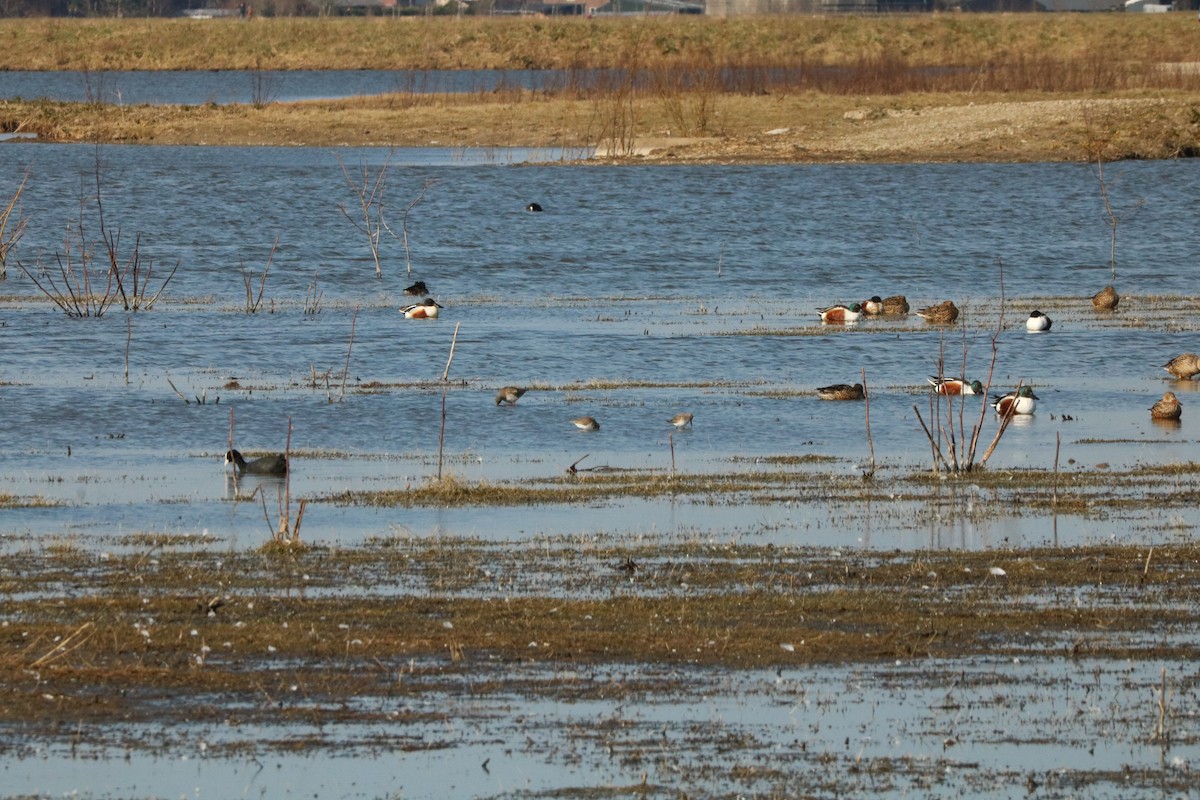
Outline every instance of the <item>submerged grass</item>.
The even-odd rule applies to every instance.
[[[599,538],[496,544],[441,538],[389,540],[351,549],[312,548],[256,553],[156,550],[99,560],[80,550],[48,549],[11,555],[0,572],[8,632],[0,651],[0,689],[6,698],[0,720],[46,729],[68,722],[165,722],[230,713],[210,704],[212,692],[249,701],[241,712],[261,721],[287,721],[289,705],[262,701],[262,693],[282,691],[277,679],[303,686],[307,701],[335,704],[382,693],[443,691],[456,677],[506,664],[636,664],[717,665],[738,669],[807,664],[1029,655],[1047,652],[1133,659],[1200,658],[1200,643],[1193,637],[1158,637],[1151,632],[1190,625],[1200,581],[1200,548],[1194,545],[872,555],[768,544],[746,546],[712,541],[608,543]],[[535,691],[553,697],[565,687],[548,683]],[[31,670],[38,671],[37,692],[25,691]],[[503,681],[477,691],[509,692]],[[341,711],[352,718],[361,704],[352,703]]]

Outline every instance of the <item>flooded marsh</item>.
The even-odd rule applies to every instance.
[[[1122,220],[1113,279],[1109,232],[1092,172],[1079,165],[983,165],[630,168],[508,165],[423,152],[263,148],[102,148],[6,144],[0,189],[31,175],[20,208],[29,225],[0,284],[0,675],[0,780],[8,797],[294,796],[392,797],[789,796],[1189,797],[1197,751],[1197,385],[1162,370],[1170,357],[1197,349],[1194,262],[1200,234],[1147,209],[1181,208],[1200,192],[1200,172],[1191,161],[1105,165],[1117,206],[1147,208]],[[72,319],[34,285],[64,252],[63,225],[96,210],[79,184],[95,178],[99,159],[106,215],[157,264],[180,266],[153,308]],[[384,240],[380,279],[366,241],[337,209],[349,198],[337,158],[388,169],[396,204],[437,181],[407,217],[412,274],[401,242]],[[962,314],[954,326],[930,325],[913,314],[822,326],[817,308],[902,292],[915,310],[952,297]],[[938,397],[926,379],[939,373],[989,381],[992,395],[1033,386],[1037,412],[1012,418],[985,465],[979,462],[1002,424],[986,396]],[[231,445],[250,458],[289,450],[289,477],[231,475],[222,458]],[[406,320],[398,311],[419,279],[443,308],[438,319]],[[981,442],[971,471],[935,471],[935,446],[964,456],[976,424]],[[867,401],[820,401],[817,387],[866,382]],[[1180,397],[1182,420],[1157,425],[1148,408],[1168,390]],[[1089,298],[1110,281],[1122,292],[1117,310],[1097,313]],[[1034,307],[1054,318],[1052,331],[1028,334],[1024,321]],[[274,543],[281,517],[293,524],[304,505],[297,543]],[[261,307],[248,309],[246,274],[264,287]],[[515,404],[494,402],[502,386],[526,388]]]

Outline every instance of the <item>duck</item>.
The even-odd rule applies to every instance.
[[[690,427],[693,421],[694,415],[693,413],[678,413],[672,417],[669,421],[676,429],[681,430],[686,427]]]
[[[869,315],[881,315],[884,311],[884,306],[882,298],[876,295],[860,303],[864,314]]]
[[[841,304],[819,309],[822,323],[829,324],[836,324],[856,322],[862,314],[862,308],[859,303],[852,303],[848,305],[841,305]]]
[[[248,462],[237,449],[227,451],[225,456],[224,465],[235,464],[239,474],[271,475],[280,476],[286,475],[288,471],[288,461],[284,454],[271,454]]]
[[[837,384],[818,388],[817,393],[818,397],[823,400],[860,400],[864,398],[864,388],[861,383],[857,383],[852,386],[848,384]]]
[[[523,388],[512,386],[506,386],[499,389],[495,397],[495,404],[500,405],[504,403],[511,405],[515,405],[519,399],[525,394],[527,390]]]
[[[419,296],[428,295],[429,293],[427,286],[424,281],[418,281],[404,289],[404,294],[412,296]]]
[[[977,380],[968,382],[964,379],[946,379],[931,375],[927,380],[939,395],[975,395],[984,393],[984,388],[981,382]]]
[[[542,206],[536,202],[530,202],[526,207],[527,212],[539,212],[543,211]]]
[[[883,315],[905,315],[909,313],[910,307],[906,297],[902,295],[897,295],[886,298],[882,301]]]
[[[1098,292],[1091,298],[1093,306],[1098,310],[1115,310],[1120,300],[1120,296],[1112,285],[1108,285]]]
[[[1180,403],[1173,392],[1168,391],[1164,393],[1163,397],[1150,408],[1151,418],[1158,420],[1177,420],[1181,419],[1182,407]]]
[[[1179,380],[1191,380],[1196,374],[1200,374],[1200,356],[1190,352],[1177,355],[1161,367]]]
[[[1049,317],[1039,310],[1034,309],[1026,321],[1026,330],[1032,332],[1038,332],[1049,331],[1052,326],[1052,321]]]
[[[951,300],[946,300],[939,304],[926,307],[917,311],[917,315],[924,319],[929,323],[938,324],[949,324],[955,322],[959,315],[959,310]]]
[[[430,297],[427,297],[419,303],[403,307],[399,309],[404,315],[406,319],[436,319],[442,307]]]
[[[599,422],[591,416],[584,416],[572,420],[572,423],[579,429],[583,431],[597,431],[601,428]]]
[[[1022,386],[1020,389],[1007,394],[994,396],[992,406],[1001,416],[1020,415],[1029,415],[1034,413],[1038,398],[1029,386]]]

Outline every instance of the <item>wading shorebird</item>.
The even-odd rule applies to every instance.
[[[526,393],[526,389],[513,386],[506,386],[499,389],[495,397],[495,404],[500,405],[504,403],[511,405],[515,405],[519,399]]]

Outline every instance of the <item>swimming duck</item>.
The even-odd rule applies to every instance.
[[[541,205],[535,202],[531,202],[526,206],[526,210],[530,212],[540,212],[544,210]]]
[[[424,281],[418,281],[403,290],[405,295],[416,296],[428,295],[429,291]]]
[[[526,393],[526,389],[513,386],[506,386],[499,389],[495,397],[495,404],[500,406],[503,402],[514,406],[519,399]]]
[[[851,323],[857,321],[860,317],[862,313],[862,307],[857,303],[852,303],[848,305],[836,305],[825,308],[819,310],[822,323],[831,324]]]
[[[852,386],[847,384],[840,384],[817,388],[818,397],[823,400],[860,400],[864,398],[864,387],[860,382]]]
[[[908,314],[910,307],[905,296],[901,295],[886,297],[882,302],[883,314],[888,315],[904,315]]]
[[[288,463],[286,457],[282,454],[272,454],[247,462],[240,452],[235,449],[226,452],[224,464],[234,463],[239,474],[273,475],[278,476],[286,475],[288,470]]]
[[[930,376],[927,380],[939,395],[973,395],[982,394],[985,389],[979,380],[968,382],[963,379],[948,379]]]
[[[864,301],[860,304],[862,308],[863,313],[869,315],[878,315],[884,313],[884,306],[882,298],[877,295]]]
[[[1165,420],[1176,420],[1180,419],[1182,411],[1182,406],[1176,397],[1173,392],[1167,391],[1150,409],[1152,419]]]
[[[1200,373],[1200,356],[1189,352],[1176,356],[1161,367],[1179,380],[1191,380],[1196,374]]]
[[[572,423],[579,429],[585,431],[598,431],[600,428],[598,421],[592,417],[588,416],[584,416],[572,420]]]
[[[924,308],[917,311],[917,315],[929,322],[935,324],[949,324],[955,322],[959,315],[959,310],[951,300],[946,300],[939,304]]]
[[[1120,297],[1112,285],[1108,285],[1092,297],[1092,303],[1095,308],[1099,310],[1114,310],[1119,303]]]
[[[1011,392],[1002,396],[994,396],[993,407],[1001,416],[1033,414],[1036,407],[1036,402],[1039,398],[1035,395],[1030,386],[1022,386],[1019,390]]]
[[[1026,321],[1026,327],[1029,332],[1039,332],[1051,330],[1052,325],[1052,320],[1039,310],[1033,310]]]
[[[682,429],[691,426],[694,415],[691,413],[678,413],[672,417],[669,421],[676,429]]]
[[[407,319],[436,319],[442,306],[429,297],[427,297],[419,303],[403,307],[400,310]]]

